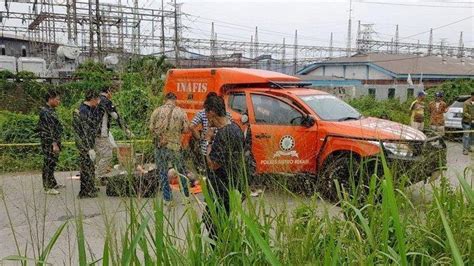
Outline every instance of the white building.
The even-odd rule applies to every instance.
[[[304,80],[312,82],[313,86],[329,91],[333,91],[345,93],[345,97],[357,97],[365,95],[372,95],[378,99],[397,98],[403,101],[420,91],[439,84],[447,80],[458,79],[474,79],[474,60],[463,58],[455,58],[435,56],[424,56],[393,54],[373,54],[360,54],[349,57],[343,57],[309,65],[300,70],[297,74]]]

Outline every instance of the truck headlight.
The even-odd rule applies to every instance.
[[[384,142],[383,145],[386,150],[390,153],[396,156],[411,157],[413,156],[413,152],[409,145],[404,143],[396,143]]]
[[[408,144],[404,143],[383,142],[382,141],[383,148],[386,150],[392,155],[404,157],[412,157],[413,155],[413,151]],[[376,141],[367,141],[370,143],[376,145],[380,147],[380,142]]]

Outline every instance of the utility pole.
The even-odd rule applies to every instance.
[[[175,34],[174,32],[175,54],[175,60],[176,68],[179,68],[180,64],[179,59],[179,35],[178,30],[179,32],[178,25],[178,6],[176,2],[176,0],[174,0],[174,28]]]
[[[250,57],[253,61],[254,58],[254,55],[253,50],[254,46],[253,35],[251,35],[250,44]]]
[[[76,0],[72,0],[73,19],[73,23],[74,37],[74,41],[77,46],[78,43],[78,32],[77,23],[78,25],[77,16],[77,5]]]
[[[72,32],[71,25],[72,27],[71,18],[71,2],[72,1],[68,0],[66,2],[66,12],[67,30],[68,42],[70,42],[72,38]]]
[[[333,32],[331,32],[330,36],[329,51],[329,57],[332,58],[333,56]]]
[[[399,50],[399,26],[397,23],[396,27],[395,38],[395,53],[398,54]]]
[[[96,0],[96,25],[97,51],[98,59],[100,63],[102,60],[101,41],[101,24],[100,9],[100,5],[99,1],[101,0]]]
[[[444,56],[446,52],[445,48],[447,41],[447,39],[445,38],[441,38],[440,43],[440,54]]]
[[[164,57],[165,53],[165,34],[164,17],[165,19],[164,12],[164,0],[162,0],[161,3],[161,48],[162,54]]]
[[[282,73],[286,73],[285,68],[286,53],[286,49],[285,38],[283,38],[282,55],[281,67],[281,71]]]
[[[89,55],[92,59],[94,52],[94,31],[93,27],[92,8],[92,0],[88,0],[89,12]]]
[[[361,22],[362,21],[358,20],[357,37],[356,43],[356,47],[357,53],[360,53],[361,39]]]
[[[463,37],[463,33],[461,30],[460,35],[458,46],[458,55],[456,56],[460,57],[463,57],[464,55],[464,46]]]
[[[211,28],[210,45],[210,49],[211,63],[213,67],[215,67],[216,51],[215,52],[216,47],[215,42],[215,35],[214,22],[212,22],[211,24]]]
[[[297,71],[298,49],[298,45],[297,30],[295,30],[294,48],[294,73],[295,75]]]
[[[352,0],[350,0],[349,16],[348,23],[347,41],[347,56],[349,57],[351,54],[351,40],[352,42],[351,34],[352,28],[351,30],[352,18]]]
[[[133,20],[132,39],[132,47],[134,55],[138,55],[140,52],[139,44],[138,42],[139,36],[139,32],[140,22],[138,12],[138,0],[134,0],[133,15]]]
[[[433,29],[431,28],[430,30],[428,51],[428,55],[432,55],[433,38]]]
[[[258,38],[258,28],[256,25],[255,30],[255,36],[254,40],[255,48],[254,52],[255,54],[255,58],[259,57],[258,56],[259,45],[258,41],[259,43]]]

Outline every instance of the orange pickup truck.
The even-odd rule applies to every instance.
[[[252,69],[230,68],[216,68],[214,69],[173,69],[168,72],[164,92],[174,92],[178,98],[178,105],[184,109],[190,120],[203,106],[203,102],[207,94],[212,91],[223,97],[234,121],[240,125],[247,135],[246,140],[250,142],[250,154],[254,163],[254,171],[256,175],[281,173],[290,174],[304,174],[313,178],[328,199],[335,196],[334,180],[338,180],[340,184],[347,184],[347,179],[351,174],[349,169],[364,159],[375,158],[383,151],[390,162],[396,162],[407,168],[415,168],[423,173],[410,176],[411,182],[416,182],[429,175],[441,166],[440,161],[445,163],[446,145],[440,137],[427,138],[422,132],[405,125],[386,120],[362,116],[357,110],[333,95],[310,88],[298,78],[274,72]]]

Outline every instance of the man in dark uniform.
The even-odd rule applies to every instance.
[[[61,123],[58,118],[55,109],[60,103],[60,96],[56,90],[49,90],[45,96],[46,105],[40,109],[37,131],[40,138],[42,151],[44,155],[44,160],[42,172],[43,186],[46,194],[51,195],[56,195],[60,193],[57,189],[64,187],[64,185],[58,183],[54,177],[54,171],[58,160],[61,147],[61,137],[63,130]]]
[[[95,186],[95,170],[94,163],[96,155],[94,150],[95,144],[95,139],[98,131],[99,123],[97,108],[99,104],[100,100],[98,92],[94,90],[88,90],[85,94],[85,101],[73,113],[73,126],[75,134],[75,140],[78,151],[79,149],[80,171],[80,182],[81,180],[79,198],[96,197],[98,190]]]
[[[110,140],[109,135],[111,120],[115,120],[120,128],[124,129],[126,136],[130,138],[134,136],[122,120],[111,100],[112,96],[112,92],[110,87],[104,87],[100,94],[100,102],[98,106],[98,111],[99,127],[96,138],[95,149],[97,155],[96,166],[96,177],[102,177],[110,171],[113,154],[113,145]]]
[[[206,161],[209,168],[208,186],[210,191],[212,202],[207,202],[206,212],[203,215],[203,219],[206,225],[210,237],[215,240],[217,239],[219,230],[215,222],[220,221],[230,213],[229,191],[236,189],[241,191],[245,182],[246,170],[243,151],[244,139],[242,131],[239,126],[230,120],[227,116],[224,101],[219,97],[213,97],[205,101],[205,107],[206,115],[211,126],[216,128],[215,134],[208,134],[208,141],[213,143],[207,147]],[[212,217],[213,213],[218,217]],[[215,207],[215,211],[210,210]]]

